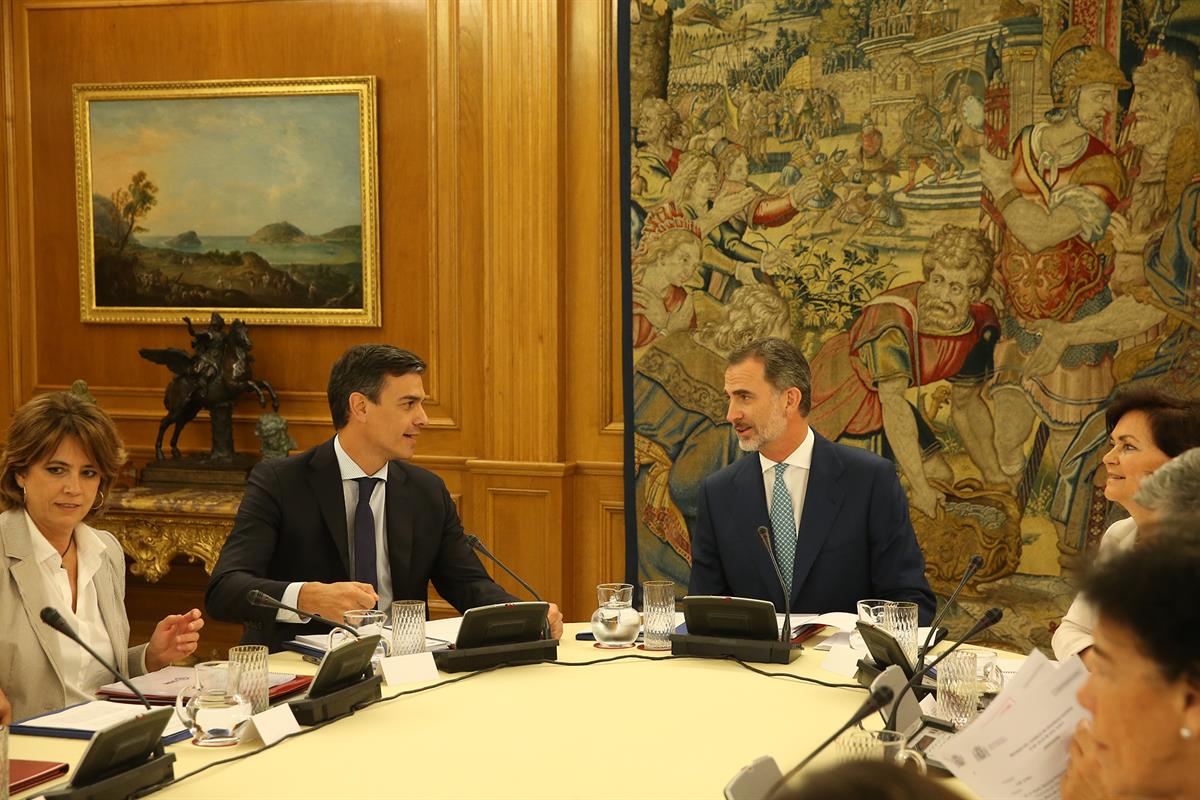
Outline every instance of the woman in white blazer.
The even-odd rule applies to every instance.
[[[100,510],[125,456],[115,425],[103,409],[77,395],[61,392],[39,396],[17,410],[8,429],[0,465],[0,643],[0,725],[88,699],[113,677],[77,644],[40,621],[42,608],[54,607],[82,638],[128,677],[156,670],[195,651],[203,621],[198,609],[162,619],[147,644],[129,648],[129,625],[124,607],[125,565],[123,551],[113,535],[84,523]]]
[[[1110,449],[1103,458],[1107,474],[1105,489],[1106,497],[1124,508],[1130,516],[1112,524],[1101,539],[1097,559],[1101,561],[1134,546],[1140,529],[1144,531],[1157,509],[1149,509],[1133,499],[1143,479],[1173,458],[1194,447],[1200,446],[1200,403],[1175,397],[1153,387],[1126,390],[1117,394],[1106,411]],[[1092,647],[1097,614],[1091,603],[1077,596],[1052,637],[1052,649],[1061,662]]]

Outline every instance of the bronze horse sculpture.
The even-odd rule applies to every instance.
[[[166,387],[163,400],[167,413],[160,423],[155,446],[158,461],[164,459],[162,444],[167,427],[175,426],[170,442],[172,457],[182,457],[177,445],[182,429],[203,409],[209,410],[212,421],[212,449],[210,460],[230,460],[233,455],[232,407],[241,394],[255,392],[261,407],[265,407],[269,395],[274,412],[279,410],[278,396],[268,382],[255,380],[251,371],[253,345],[247,328],[241,320],[234,320],[227,330],[221,316],[214,311],[208,328],[197,332],[188,317],[183,318],[192,337],[193,355],[179,348],[139,349],[139,355],[152,362],[166,366],[176,375]]]

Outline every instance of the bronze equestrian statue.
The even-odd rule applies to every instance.
[[[160,423],[155,448],[158,460],[164,460],[162,444],[166,429],[174,424],[175,428],[170,443],[172,457],[182,457],[177,445],[182,429],[203,409],[208,409],[212,420],[212,451],[209,458],[214,461],[229,461],[233,455],[232,407],[242,393],[255,392],[261,407],[265,407],[269,395],[274,412],[279,410],[278,396],[268,382],[254,380],[251,369],[253,345],[247,328],[241,320],[234,320],[227,330],[222,316],[214,311],[207,329],[196,331],[189,317],[182,317],[192,339],[193,356],[178,348],[139,349],[140,356],[154,363],[166,366],[176,375],[165,389],[164,402],[167,413]]]

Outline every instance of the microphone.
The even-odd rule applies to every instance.
[[[782,778],[780,782],[786,782],[823,751],[845,731],[892,702],[895,696],[891,687],[881,686],[874,689],[869,696],[847,721],[836,731],[802,761]]]
[[[935,617],[930,626],[929,632],[918,653],[918,661],[915,671],[919,674],[923,672],[926,655],[939,623],[971,577],[983,566],[984,560],[980,555],[976,554],[969,559],[969,563],[959,583]]]
[[[784,624],[780,637],[781,641],[790,647],[792,638],[790,619],[790,597],[777,562],[770,540],[770,530],[765,526],[758,526],[757,532],[767,552],[770,561],[776,573],[784,598]]]
[[[135,695],[149,711],[153,708],[142,692],[138,690],[134,684],[119,672],[107,661],[103,658],[78,635],[57,609],[47,606],[40,613],[41,620],[50,627],[77,643],[97,661],[109,671]]]
[[[920,681],[925,673],[936,666],[964,643],[986,629],[998,623],[1003,618],[1003,612],[998,608],[994,607],[987,610],[979,620],[949,648],[938,656],[930,665],[915,673],[906,683],[897,696],[902,698],[905,693]],[[885,729],[894,731],[898,702],[889,715]]]
[[[477,552],[485,556],[521,585],[537,602],[544,602],[537,592],[526,582],[510,569],[485,547],[478,537],[472,534],[466,533],[465,538],[470,547]],[[544,625],[544,635],[545,639],[552,639],[548,618]]]
[[[304,612],[296,608],[286,605],[257,589],[252,589],[247,592],[247,600],[252,606],[280,609],[292,612],[302,617],[317,621],[331,627],[341,629],[348,632],[356,639],[361,638],[360,633],[350,626],[309,612]]]

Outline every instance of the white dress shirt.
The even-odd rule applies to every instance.
[[[1077,595],[1052,637],[1052,648],[1058,661],[1064,661],[1094,645],[1093,632],[1097,623],[1098,611],[1083,595]],[[1136,544],[1138,532],[1136,523],[1131,517],[1114,522],[1106,531],[1100,542],[1096,563],[1100,563],[1116,554],[1130,549]]]
[[[340,444],[340,437],[335,436],[333,446],[341,475],[348,536],[347,545],[350,553],[354,548],[354,521],[359,495],[359,485],[356,478],[369,477],[380,479],[380,483],[376,484],[369,502],[375,525],[376,557],[378,608],[386,612],[390,609],[392,598],[392,588],[385,523],[385,505],[388,462],[374,474],[369,476],[345,451]],[[302,582],[289,583],[280,602],[296,607]],[[303,622],[298,615],[288,611],[280,610],[275,618],[280,622],[297,623]]]
[[[775,478],[775,466],[779,463],[786,463],[789,467],[784,473],[784,480],[792,500],[796,530],[799,532],[802,513],[811,466],[814,436],[810,428],[801,444],[781,462],[776,462],[759,453],[769,517],[772,508]]]
[[[32,536],[33,548],[50,601],[87,644],[109,663],[116,662],[113,646],[99,609],[98,598],[93,579],[103,564],[104,544],[87,525],[79,524],[73,534],[77,560],[77,570],[74,611],[69,575],[58,552],[49,542],[26,512],[26,521]],[[97,689],[115,679],[110,672],[82,648],[65,637],[58,636],[67,703],[93,700]]]

